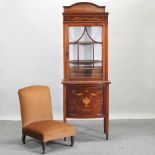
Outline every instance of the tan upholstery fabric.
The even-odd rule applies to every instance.
[[[70,136],[74,136],[76,134],[76,130],[74,126],[62,122],[54,121],[52,117],[51,104],[50,89],[46,86],[31,86],[19,90],[18,92],[20,101],[21,114],[22,124],[22,129],[25,134],[38,139],[44,142],[45,142],[56,139]]]
[[[75,134],[75,127],[72,125],[67,124],[62,122],[50,120],[44,120],[46,121],[42,121],[30,124],[24,128],[23,129],[24,132],[28,135],[38,139],[44,142],[45,142],[56,139],[70,136],[74,136]]]
[[[19,90],[18,92],[20,101],[21,114],[22,122],[22,126],[24,127],[29,124],[37,121],[46,120],[50,120],[52,119],[51,106],[51,102],[50,91],[48,87],[46,86],[31,86]]]

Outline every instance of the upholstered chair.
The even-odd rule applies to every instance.
[[[24,145],[25,143],[26,136],[29,136],[37,139],[41,141],[42,143],[43,155],[46,151],[46,143],[49,141],[67,137],[70,137],[71,141],[71,146],[73,146],[74,142],[74,137],[76,133],[76,131],[75,126],[71,125],[58,121],[54,121],[53,119],[51,107],[51,102],[50,89],[46,86],[31,86],[19,90],[18,92],[19,96],[21,113],[22,127],[22,141]]]

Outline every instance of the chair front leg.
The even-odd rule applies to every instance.
[[[73,146],[74,144],[74,136],[71,136],[71,145],[69,146]]]
[[[47,153],[46,152],[46,142],[42,142],[42,146],[43,154]]]
[[[23,131],[22,134],[22,140],[23,144],[25,144],[26,136],[26,135]]]

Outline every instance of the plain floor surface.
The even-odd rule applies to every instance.
[[[103,120],[71,120],[67,122],[74,124],[77,128],[77,135],[75,138],[75,143],[73,147],[70,147],[70,141],[69,137],[66,142],[62,139],[51,142],[47,143],[47,150],[46,154],[57,155],[155,155],[155,119],[150,120],[110,120],[110,134],[109,141],[105,140],[105,136],[103,133]],[[18,121],[0,121],[0,155],[32,155],[41,154],[42,150],[40,142],[32,138],[27,137],[25,146],[21,143],[21,123]]]

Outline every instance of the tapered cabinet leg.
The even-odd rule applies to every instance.
[[[66,123],[66,87],[67,86],[63,85],[63,122]],[[64,141],[66,141],[66,137],[64,137]]]
[[[69,146],[73,146],[74,144],[74,136],[71,136],[71,145]]]
[[[23,131],[22,134],[22,140],[23,144],[25,144],[26,136],[26,135]]]
[[[106,122],[104,117],[104,135],[106,132]]]
[[[107,132],[106,134],[106,140],[110,139],[109,138],[109,134]]]
[[[106,120],[105,123],[105,128],[106,140],[110,139],[109,138],[109,117],[107,116],[105,120]]]
[[[43,154],[47,153],[46,152],[46,143],[44,142],[42,142],[42,146]]]
[[[104,123],[105,123],[104,127],[105,127],[104,131],[106,135],[106,140],[110,139],[109,138],[109,86],[108,84],[105,88],[105,114]]]

